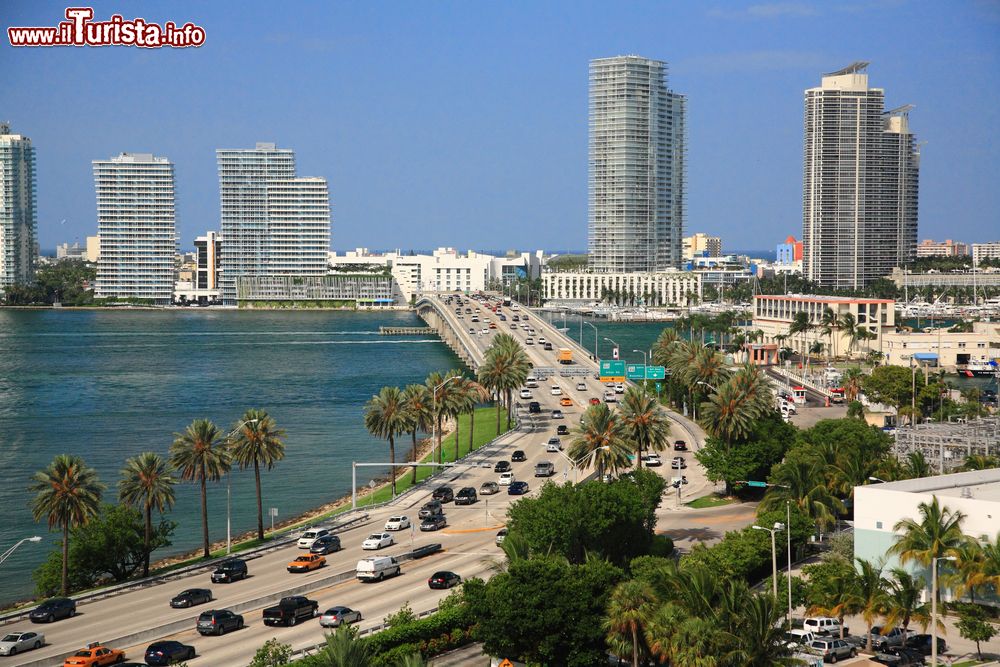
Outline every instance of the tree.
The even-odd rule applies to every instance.
[[[284,458],[285,452],[284,438],[285,430],[277,428],[275,420],[264,411],[257,409],[250,409],[245,412],[235,430],[236,434],[229,446],[231,460],[243,469],[253,466],[254,470],[258,520],[258,540],[264,540],[264,530],[260,471],[261,465],[271,470],[276,463]]]
[[[443,463],[442,436],[444,418],[453,413],[454,393],[454,384],[458,382],[460,375],[444,374],[437,372],[433,372],[425,379],[425,384],[431,397],[431,412],[436,428],[436,447],[438,458],[438,463]]]
[[[861,610],[857,593],[857,572],[850,562],[838,558],[806,566],[802,569],[808,580],[806,595],[808,603],[807,613],[829,615],[838,619],[840,626],[840,638],[843,638],[845,616],[858,614]]]
[[[963,638],[976,642],[978,659],[982,660],[982,656],[980,642],[988,642],[1000,632],[997,628],[987,621],[984,610],[976,605],[963,605],[956,627]]]
[[[711,481],[725,481],[728,489],[735,481],[746,480],[764,480],[773,466],[781,461],[788,449],[795,440],[796,428],[783,422],[776,412],[769,412],[751,423],[751,429],[741,441],[729,443],[716,436],[710,436],[703,447],[695,454],[696,459],[706,468],[707,475]],[[717,433],[721,433],[713,424],[713,430]]]
[[[636,465],[641,468],[641,458],[644,450],[659,452],[665,448],[670,436],[670,421],[655,399],[644,391],[631,386],[624,395],[621,410],[625,433],[636,445]]]
[[[203,554],[205,558],[210,557],[207,504],[207,481],[217,482],[230,470],[230,454],[223,444],[222,435],[216,425],[205,419],[198,419],[191,423],[184,433],[175,433],[175,439],[170,448],[170,465],[179,472],[183,480],[199,483],[201,495]]]
[[[476,406],[489,400],[491,395],[488,389],[474,379],[467,379],[464,383],[464,389],[471,403],[469,411],[470,418],[469,435],[469,451],[471,452],[475,444],[475,426]],[[458,451],[456,447],[456,459],[458,456]],[[457,442],[457,432],[456,434],[456,444]]]
[[[826,485],[825,470],[818,460],[796,458],[785,462],[775,467],[769,481],[773,486],[769,488],[760,505],[760,510],[767,511],[784,507],[785,501],[789,500],[805,514],[818,524],[825,527],[831,527],[839,513],[844,511],[844,504],[830,492]]]
[[[311,667],[367,667],[371,664],[371,660],[374,656],[366,643],[358,638],[357,629],[350,625],[342,624],[333,632],[325,635],[325,644],[310,661]]]
[[[808,347],[806,337],[809,331],[813,330],[813,326],[809,313],[803,311],[795,314],[792,321],[789,326],[788,331],[788,336],[793,336],[796,334],[802,334],[802,355],[808,361]]]
[[[96,471],[85,464],[81,457],[64,454],[56,456],[46,469],[35,473],[30,490],[37,493],[31,504],[32,515],[35,521],[46,519],[50,530],[57,526],[63,531],[61,589],[63,595],[68,595],[68,557],[70,528],[88,523],[98,512],[102,494],[106,486],[99,481]]]
[[[645,630],[657,601],[654,595],[642,582],[633,579],[622,582],[615,587],[608,602],[607,615],[604,626],[608,633],[609,643],[619,640],[631,645],[632,661],[633,667],[639,667],[640,657],[644,659],[648,656],[648,650],[645,645]]]
[[[468,413],[472,413],[475,408],[475,401],[473,395],[470,391],[468,385],[469,380],[462,375],[458,370],[452,372],[461,376],[458,380],[454,381],[453,394],[453,399],[451,403],[451,416],[455,418],[454,444],[455,460],[460,459],[460,415]],[[473,434],[470,428],[470,439]]]
[[[959,511],[952,511],[940,505],[936,495],[929,503],[919,503],[918,508],[920,516],[919,521],[911,518],[902,519],[894,525],[893,530],[896,535],[896,541],[889,549],[889,553],[898,556],[901,564],[915,562],[926,567],[932,566],[933,560],[952,553],[961,546],[965,538],[961,530],[961,524],[965,515]]]
[[[629,465],[629,448],[625,438],[625,426],[618,414],[610,410],[604,403],[587,408],[580,429],[571,442],[568,452],[569,456],[578,468],[585,468],[590,465],[594,466],[599,476],[609,473],[615,476]]]
[[[281,643],[275,638],[271,638],[264,643],[257,651],[248,667],[281,667],[289,662],[292,652],[291,646],[287,644]]]
[[[175,499],[174,488],[175,480],[170,474],[170,470],[166,461],[155,452],[145,452],[126,460],[125,465],[121,472],[122,478],[118,484],[120,501],[126,504],[143,508],[145,522],[144,541],[146,555],[143,565],[143,576],[149,576],[149,555],[152,550],[152,511],[155,507],[160,514],[173,506]]]
[[[366,429],[374,436],[388,440],[390,451],[391,479],[392,495],[396,495],[395,438],[406,433],[408,426],[405,401],[402,393],[398,387],[383,387],[378,394],[374,396],[366,403],[364,418]]]
[[[852,367],[845,369],[842,375],[842,387],[844,390],[846,400],[850,402],[856,401],[862,388],[864,374],[859,367]]]
[[[825,307],[821,316],[820,323],[820,330],[821,334],[827,336],[829,341],[827,346],[828,356],[835,357],[837,353],[836,352],[833,334],[839,333],[840,325],[839,319],[834,311],[830,307]]]
[[[410,384],[403,391],[404,410],[406,417],[407,429],[410,433],[412,438],[411,460],[416,463],[418,456],[417,435],[418,431],[428,432],[433,428],[434,420],[431,403],[431,394],[426,386],[418,384]],[[411,483],[416,485],[417,477],[417,467],[413,466],[412,470]]]
[[[863,390],[870,400],[899,408],[910,404],[912,395],[912,383],[911,370],[905,367],[889,365],[875,368],[870,375],[864,377],[861,383]]]
[[[875,623],[877,617],[884,612],[889,602],[882,573],[883,565],[859,558],[856,560],[859,567],[857,575],[854,595],[856,596],[851,604],[861,616],[866,624],[866,651],[871,652],[872,648],[872,641],[871,630]]]
[[[479,382],[488,389],[505,398],[505,403],[508,409],[507,428],[511,428],[512,391],[524,383],[530,367],[530,361],[517,339],[509,334],[497,334],[487,352],[484,362],[478,370]],[[500,402],[497,402],[497,435],[500,435]]]
[[[888,583],[888,593],[886,610],[886,629],[891,629],[897,626],[902,628],[904,639],[906,638],[910,622],[914,620],[924,624],[929,623],[929,615],[925,605],[921,601],[924,582],[901,568],[892,568],[891,573],[892,577]]]

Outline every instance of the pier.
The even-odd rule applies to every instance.
[[[423,335],[436,334],[437,330],[432,327],[404,327],[380,326],[379,331],[380,335]]]

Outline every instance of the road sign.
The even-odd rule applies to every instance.
[[[650,365],[646,367],[646,379],[651,380],[661,380],[665,379],[666,373],[666,367]]]
[[[763,488],[767,488],[768,484],[762,481],[755,481],[751,480],[746,482],[747,486],[752,487]]]
[[[665,368],[662,366],[645,366],[641,364],[628,364],[626,367],[626,375],[629,380],[643,380],[645,370],[645,379],[650,380],[663,380],[665,377]]]
[[[600,375],[602,381],[613,381],[620,382],[625,380],[626,374],[625,362],[616,360],[602,360],[600,363]]]
[[[642,380],[644,376],[645,367],[641,364],[626,364],[626,377],[630,380]]]

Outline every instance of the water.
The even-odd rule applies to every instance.
[[[388,460],[388,443],[369,437],[362,421],[362,404],[383,386],[422,382],[431,371],[460,367],[460,362],[436,336],[379,336],[378,325],[423,326],[411,312],[370,312],[70,311],[0,311],[0,505],[4,514],[0,527],[0,552],[25,536],[44,535],[42,544],[25,544],[0,567],[0,603],[25,598],[34,590],[30,575],[60,537],[31,519],[29,483],[32,473],[45,467],[57,453],[80,454],[109,487],[104,498],[114,502],[119,471],[125,458],[149,449],[166,456],[174,434],[198,418],[209,418],[227,432],[247,408],[265,408],[286,431],[286,458],[271,471],[262,473],[265,519],[269,507],[278,507],[280,521],[349,493],[352,461]],[[169,517],[178,522],[172,553],[200,547],[199,486],[185,483],[177,486],[177,502]],[[252,471],[235,471],[232,477],[233,535],[256,528],[256,506]],[[212,541],[226,538],[225,483],[209,484],[209,528]],[[358,484],[368,483],[369,470]]]

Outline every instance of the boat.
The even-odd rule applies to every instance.
[[[995,359],[990,361],[971,361],[966,365],[964,369],[960,370],[959,374],[968,377],[992,377],[1000,371],[1000,366]]]

